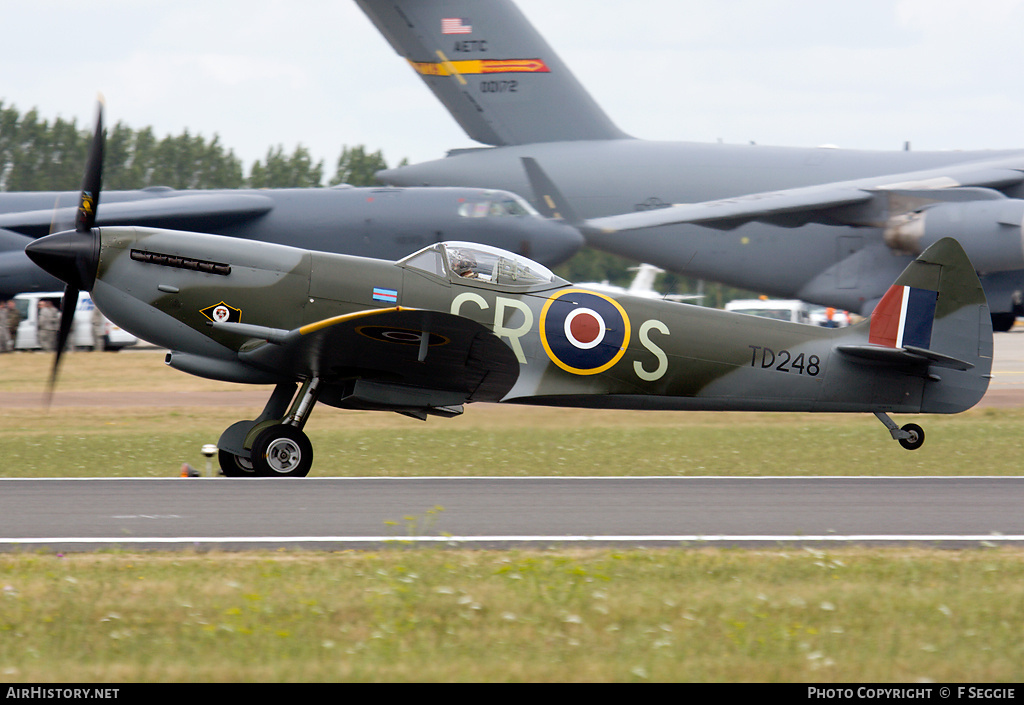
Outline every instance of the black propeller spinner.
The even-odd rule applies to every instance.
[[[93,232],[101,188],[105,143],[105,134],[103,124],[103,103],[100,99],[97,111],[96,126],[88,157],[75,223],[75,230],[52,234],[34,241],[25,247],[25,252],[35,264],[66,283],[63,300],[55,358],[49,384],[49,393],[51,397],[56,381],[61,357],[69,339],[80,290],[90,291],[94,285],[98,265],[100,242],[98,234]]]

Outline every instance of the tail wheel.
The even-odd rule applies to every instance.
[[[258,435],[253,445],[251,455],[255,474],[262,477],[306,477],[312,467],[313,456],[312,446],[307,436],[300,430],[289,425],[279,424],[267,428]]]
[[[901,430],[908,433],[910,437],[899,439],[899,443],[906,449],[911,450],[915,450],[919,448],[924,444],[925,436],[923,429],[916,424],[910,423],[903,426]]]

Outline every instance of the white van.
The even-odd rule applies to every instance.
[[[20,294],[14,297],[16,308],[21,317],[14,348],[20,350],[32,350],[41,348],[38,339],[38,304],[41,299],[50,300],[59,310],[61,303],[63,292],[49,292],[45,293],[30,293]],[[95,347],[93,336],[93,312],[95,307],[89,293],[80,292],[68,348],[91,349]],[[105,340],[104,349],[114,351],[136,344],[139,339],[115,325],[104,316],[102,316]]]
[[[773,319],[807,324],[811,323],[811,307],[803,301],[795,300],[755,299],[740,299],[728,302],[725,306],[725,310],[740,313]]]

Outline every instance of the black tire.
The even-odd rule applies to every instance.
[[[903,426],[901,430],[905,431],[911,434],[910,438],[899,439],[899,443],[906,449],[911,450],[915,450],[919,448],[924,444],[925,436],[923,429],[916,424],[910,423]]]
[[[1000,313],[992,313],[991,316],[993,328],[994,332],[1008,332],[1013,326],[1016,320],[1016,314],[1012,312],[1004,312]]]
[[[312,465],[313,457],[312,446],[307,436],[300,430],[289,425],[280,424],[269,427],[260,433],[253,445],[251,457],[256,475],[263,477],[307,477]]]
[[[242,458],[225,450],[219,450],[218,457],[219,463],[222,473],[226,477],[252,477],[256,476],[252,463],[247,459]]]

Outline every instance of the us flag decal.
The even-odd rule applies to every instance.
[[[472,34],[472,26],[466,23],[465,18],[441,18],[441,28],[442,34]]]

